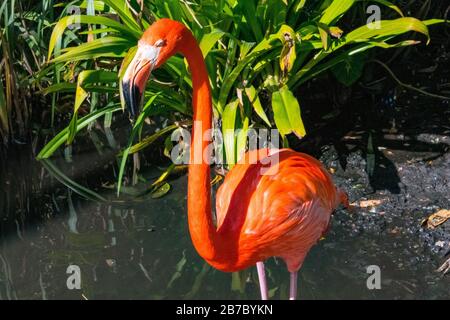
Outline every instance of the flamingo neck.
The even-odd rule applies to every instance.
[[[191,144],[189,172],[188,175],[188,219],[189,229],[193,244],[200,256],[209,261],[213,260],[217,255],[216,236],[216,228],[212,219],[211,202],[210,167],[207,162],[209,159],[203,156],[210,142],[208,138],[207,134],[211,135],[211,131],[206,132],[211,129],[212,115],[211,93],[208,74],[202,53],[195,39],[190,32],[184,39],[185,42],[181,51],[187,60],[192,75],[193,87],[193,120],[194,120]]]

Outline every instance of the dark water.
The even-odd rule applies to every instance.
[[[28,148],[15,155],[15,166],[3,167],[1,207],[0,282],[0,299],[259,299],[256,268],[233,274],[222,273],[211,268],[197,255],[191,243],[187,227],[186,204],[187,178],[183,176],[170,182],[172,189],[165,197],[153,199],[148,195],[139,200],[130,196],[107,203],[84,200],[55,179],[30,155]],[[388,232],[363,232],[353,235],[343,225],[353,218],[347,211],[337,211],[331,231],[309,254],[299,276],[299,299],[402,299],[413,298],[430,299],[450,297],[449,277],[443,277],[434,271],[441,261],[420,244],[414,235],[392,234]],[[96,181],[99,193],[114,200],[111,182],[96,176],[96,171],[102,171],[111,159],[106,153],[102,157],[93,151],[74,157],[72,165],[60,160],[54,162],[66,175],[83,184]],[[275,299],[287,299],[289,275],[282,260],[270,259],[266,265],[271,297]],[[368,290],[367,285],[367,268],[372,264],[381,268],[381,290]],[[81,290],[67,288],[67,267],[77,265],[81,272]],[[141,174],[150,181],[162,172],[152,166]],[[149,183],[140,182],[135,190],[145,190]],[[126,189],[127,193],[132,193],[134,189]]]

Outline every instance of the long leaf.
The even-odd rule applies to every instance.
[[[222,30],[216,29],[211,32],[208,33],[203,36],[200,42],[200,47],[203,55],[206,59],[206,57],[210,51],[219,40],[223,37],[225,33]]]
[[[319,22],[328,25],[334,21],[339,18],[352,7],[356,0],[334,0],[331,4],[324,12]]]
[[[135,45],[130,40],[118,37],[103,37],[105,38],[100,38],[88,43],[85,43],[79,46],[75,47],[71,47],[63,50],[65,53],[52,59],[49,63],[55,63],[85,60],[93,59],[101,57],[109,57],[113,58],[124,57],[130,48]]]
[[[222,116],[222,122],[223,140],[225,151],[226,158],[228,167],[232,168],[236,162],[236,130],[238,126],[236,125],[238,113],[239,105],[239,101],[240,100],[236,99],[225,107]]]
[[[38,160],[50,158],[56,150],[62,145],[66,142],[69,134],[69,127],[66,127],[49,142],[43,148],[39,153],[37,157]],[[113,113],[123,109],[120,108],[122,106],[114,105],[96,111],[80,119],[79,119],[77,127],[77,132],[87,127],[91,123],[95,121],[99,118],[109,113]]]
[[[140,151],[144,149],[156,141],[156,140],[170,132],[175,130],[175,129],[179,128],[179,124],[174,124],[162,129],[159,131],[143,139],[142,140],[131,147],[129,153],[132,154]],[[188,124],[188,122],[185,123]]]
[[[380,37],[390,37],[395,36],[411,31],[415,31],[424,34],[427,38],[428,43],[430,39],[428,29],[426,24],[419,20],[415,18],[409,17],[405,17],[392,20],[382,20],[379,22],[381,27],[377,29],[374,23],[362,26],[358,28],[347,34],[344,38],[342,43],[337,46],[339,47],[354,42],[361,42],[366,41],[373,38]]]
[[[48,53],[48,60],[50,60],[54,50],[57,42],[61,37],[69,26],[77,23],[82,24],[95,24],[107,26],[115,30],[120,34],[124,36],[128,36],[135,40],[139,39],[141,33],[134,31],[131,29],[127,28],[118,22],[112,19],[106,17],[98,16],[76,15],[65,17],[58,21],[54,28],[50,39]]]
[[[51,161],[47,159],[42,159],[41,163],[53,177],[70,189],[81,196],[89,200],[93,201],[97,201],[106,202],[107,199],[95,192],[77,183],[71,179],[60,170]]]
[[[129,4],[127,0],[102,0],[103,2],[115,10],[124,23],[129,29],[135,31],[133,32],[140,33],[141,29],[135,18],[131,12],[129,8]]]

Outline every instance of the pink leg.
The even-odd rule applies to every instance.
[[[290,289],[289,300],[296,300],[297,296],[297,283],[298,273],[296,272],[291,272],[290,275]]]
[[[268,300],[268,293],[266,279],[265,274],[264,263],[262,262],[257,262],[257,268],[259,281],[261,294],[261,299],[264,300]]]

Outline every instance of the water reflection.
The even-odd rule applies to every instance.
[[[140,194],[148,187],[148,183],[141,182],[119,201],[114,196],[115,191],[105,179],[101,184],[89,182],[103,180],[98,174],[111,160],[111,156],[97,157],[95,161],[86,153],[76,157],[70,165],[61,160],[54,162],[53,170],[58,170],[74,181],[84,181],[79,185],[96,185],[95,194],[109,201],[101,202],[85,199],[50,176],[53,167],[46,165],[46,171],[25,152],[17,158],[22,167],[1,176],[3,186],[10,186],[3,190],[0,259],[0,299],[259,299],[259,293],[256,272],[253,268],[240,273],[226,274],[210,268],[196,253],[189,238],[186,211],[186,194],[187,180],[185,176],[171,181],[172,189],[164,198],[152,199],[148,194],[136,200],[132,192]],[[351,218],[344,212],[336,212],[331,233],[311,251],[300,273],[299,299],[355,299],[450,298],[448,277],[443,279],[432,270],[433,263],[412,263],[416,255],[429,255],[419,248],[413,252],[414,237],[364,233],[353,236],[340,222]],[[266,266],[271,297],[277,299],[287,299],[289,275],[282,261],[272,258]],[[366,286],[366,267],[373,264],[380,265],[382,272],[382,290],[368,290]],[[69,265],[77,265],[81,268],[82,290],[68,290],[66,283],[68,276],[66,272]],[[150,181],[161,173],[157,168],[152,168],[142,175]]]

